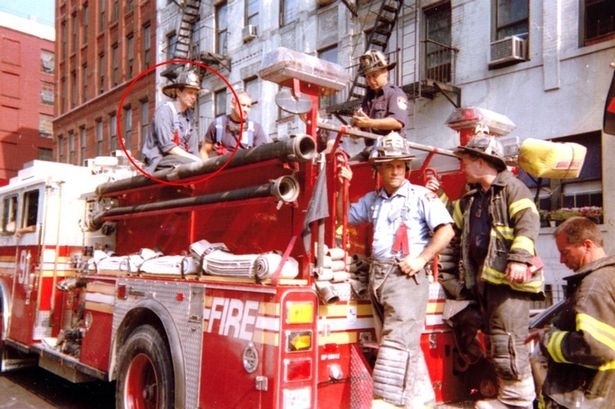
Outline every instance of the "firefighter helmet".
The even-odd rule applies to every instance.
[[[393,131],[379,138],[372,150],[370,154],[369,160],[373,165],[396,160],[409,161],[415,157],[411,152],[407,139],[401,136],[398,132]]]
[[[502,145],[495,137],[487,135],[483,133],[479,133],[470,139],[470,141],[464,146],[460,146],[456,148],[455,153],[458,156],[465,154],[475,155],[484,159],[494,165],[498,171],[504,171],[507,167],[504,155],[504,150]]]
[[[361,56],[359,62],[359,73],[362,75],[366,75],[376,70],[379,70],[385,68],[388,70],[394,69],[396,62],[388,63],[386,56],[381,51],[375,50],[369,50]]]
[[[181,72],[178,76],[176,80],[172,83],[163,87],[162,92],[167,96],[171,98],[176,98],[176,90],[182,88],[189,88],[194,89],[198,91],[201,89],[200,84],[200,77],[193,71],[187,70]]]

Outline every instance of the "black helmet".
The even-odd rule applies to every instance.
[[[460,146],[455,149],[455,154],[458,156],[465,154],[475,155],[486,160],[495,166],[498,171],[504,171],[507,167],[504,156],[504,150],[502,144],[494,137],[483,133],[479,133],[473,137],[465,146]]]
[[[411,152],[407,139],[403,137],[397,132],[394,131],[379,138],[372,150],[369,159],[370,163],[375,164],[394,161],[395,160],[410,161],[414,156]]]
[[[198,75],[193,71],[182,71],[178,76],[175,82],[164,87],[163,86],[162,92],[167,96],[171,98],[176,98],[176,90],[179,88],[189,88],[194,89],[198,91],[201,89],[200,84],[200,79]]]
[[[375,50],[369,50],[361,56],[359,62],[359,73],[362,75],[366,75],[373,71],[378,70],[385,68],[389,70],[393,69],[396,65],[396,62],[391,63],[389,64],[385,55],[381,51]]]

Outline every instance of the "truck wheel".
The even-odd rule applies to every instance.
[[[166,343],[155,328],[149,325],[143,325],[135,330],[129,337],[120,352],[119,369],[116,386],[116,409],[172,409],[174,405],[174,378],[171,359]]]

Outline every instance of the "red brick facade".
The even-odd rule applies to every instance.
[[[30,20],[20,19],[12,19],[12,16],[4,16],[0,25],[0,185],[6,184],[9,178],[16,175],[26,162],[36,159],[50,159],[53,146],[52,130],[53,110],[53,94],[54,80],[53,68],[54,41],[31,34],[34,30],[23,31],[19,29],[20,24],[29,24]],[[5,21],[4,17],[11,18]]]
[[[156,0],[57,0],[56,5],[56,88],[54,132],[54,160],[66,163],[81,164],[86,159],[101,155],[107,155],[121,149],[120,137],[135,158],[139,158],[142,141],[149,128],[155,105],[155,70],[151,71],[133,84],[130,83],[145,70],[155,65],[156,49]]]

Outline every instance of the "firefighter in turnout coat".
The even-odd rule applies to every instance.
[[[606,255],[599,227],[589,219],[582,217],[573,217],[560,224],[554,232],[556,245],[560,253],[560,261],[576,273],[565,278],[567,295],[564,304],[552,321],[552,326],[547,330],[539,330],[531,335],[530,339],[538,340],[543,354],[548,357],[548,368],[542,391],[546,409],[574,408],[591,409],[605,409],[614,407],[615,397],[615,257]]]
[[[497,139],[480,132],[465,145],[457,148],[456,153],[460,159],[469,187],[468,192],[454,204],[453,218],[458,229],[464,284],[480,307],[488,347],[487,356],[496,373],[498,388],[497,399],[476,401],[476,409],[499,409],[530,408],[535,398],[534,384],[531,372],[528,346],[524,343],[528,333],[530,303],[534,297],[542,297],[544,281],[541,270],[529,274],[535,254],[535,244],[539,231],[539,216],[528,188],[507,169],[502,147]]]

